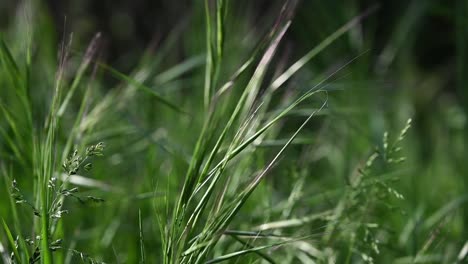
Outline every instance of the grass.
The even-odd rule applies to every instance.
[[[54,55],[53,27],[39,2],[25,2],[17,7],[17,26],[6,29],[0,36],[0,150],[0,213],[2,218],[0,253],[3,263],[379,263],[462,263],[467,260],[466,182],[464,172],[466,111],[462,99],[455,100],[453,94],[438,91],[453,78],[445,70],[422,70],[410,55],[415,40],[410,35],[438,5],[412,3],[391,31],[391,36],[382,48],[374,47],[372,25],[383,6],[372,6],[360,13],[353,0],[346,4],[286,1],[277,7],[266,23],[253,29],[245,14],[238,12],[237,3],[225,0],[205,1],[196,5],[191,23],[176,27],[157,48],[146,50],[132,72],[124,73],[102,60],[102,34],[96,34],[86,49],[75,47],[76,36],[67,33],[58,48],[58,63]],[[457,55],[464,56],[464,7],[463,3],[455,15]],[[312,10],[335,10],[337,20],[320,24],[302,12]],[[454,74],[458,87],[463,86],[465,64],[457,57]],[[177,56],[174,46],[181,41],[192,44],[178,63],[171,63]],[[293,53],[287,53],[291,38],[301,45]],[[384,86],[389,81],[402,88],[390,90]],[[425,93],[415,90],[417,86],[425,87]]]

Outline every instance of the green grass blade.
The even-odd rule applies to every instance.
[[[2,219],[2,225],[5,233],[10,244],[11,249],[13,252],[15,256],[15,258],[18,263],[22,263],[21,260],[19,253],[16,247],[14,239],[11,232],[3,218]]]
[[[429,229],[433,228],[441,221],[451,213],[455,211],[460,208],[465,208],[464,204],[468,203],[468,195],[464,195],[464,196],[459,197],[451,201],[438,210],[424,221],[423,226],[425,229]]]
[[[59,117],[63,115],[72,97],[80,83],[86,71],[91,63],[93,58],[94,58],[97,51],[100,37],[100,33],[97,33],[93,38],[90,43],[84,56],[83,60],[78,69],[75,77],[68,92],[67,92],[66,96],[59,109],[57,114]]]
[[[363,19],[372,13],[377,10],[377,6],[373,6],[367,10],[362,14],[356,17],[347,23],[331,34],[326,38],[319,44],[305,55],[297,61],[278,77],[276,79],[271,85],[271,89],[276,90],[281,86],[306,64],[326,48],[335,41],[346,33],[355,26]]]
[[[274,264],[276,263],[271,257],[264,253],[259,250],[252,252],[256,254],[259,256],[269,263]],[[233,238],[240,243],[249,249],[251,249],[255,248],[254,246],[247,242],[234,235],[231,235],[232,239]]]
[[[157,75],[154,79],[154,84],[157,85],[162,85],[172,81],[186,73],[200,66],[205,62],[202,55],[198,55],[200,56],[195,56],[186,60],[175,66]]]
[[[270,230],[274,230],[278,229],[295,227],[303,225],[311,222],[312,221],[325,218],[329,216],[333,215],[333,210],[328,210],[320,213],[316,213],[300,218],[296,218],[277,221],[262,224],[256,227],[253,228],[256,230],[263,231]]]
[[[124,74],[105,64],[101,63],[99,65],[110,73],[116,78],[122,81],[124,81],[145,92],[151,95],[157,100],[164,105],[174,110],[179,113],[186,114],[188,113],[175,104],[166,99],[152,89],[141,83],[131,77]]]
[[[27,85],[28,83],[26,75],[22,73],[10,50],[4,40],[1,33],[0,36],[0,61],[2,62],[4,70],[8,75],[13,86],[12,88],[18,96],[19,99],[24,108],[24,112],[28,122],[28,124],[32,124],[32,114],[31,107],[29,101],[28,89]]]
[[[225,0],[217,0],[216,5],[216,45],[217,61],[219,62],[223,56],[224,50],[225,25],[224,23],[226,12],[226,6],[227,4]]]
[[[143,236],[143,229],[141,213],[141,209],[139,209],[138,220],[139,218],[139,234],[140,252],[140,263],[142,264],[146,263],[145,250]]]
[[[231,259],[243,256],[247,254],[254,253],[256,253],[261,250],[282,246],[293,242],[298,241],[305,239],[306,238],[299,238],[297,239],[293,239],[285,241],[267,245],[254,247],[238,251],[221,256],[215,258],[206,262],[206,264],[211,264],[223,262]]]
[[[212,88],[213,83],[214,67],[214,60],[213,56],[214,56],[212,40],[212,34],[213,34],[211,18],[209,7],[209,1],[205,0],[205,6],[206,40],[206,57],[205,72],[204,95],[204,106],[207,111],[210,103],[213,87]]]
[[[9,71],[11,77],[14,78],[14,82],[18,85],[18,88],[23,89],[24,87],[25,86],[21,85],[21,80],[23,80],[23,78],[18,65],[17,64],[10,50],[4,40],[1,34],[0,35],[0,57],[4,63],[5,64],[5,68]]]

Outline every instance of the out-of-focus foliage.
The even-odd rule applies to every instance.
[[[0,215],[3,221],[0,231],[0,254],[4,263],[51,263],[102,262],[111,263],[195,263],[199,262],[266,263],[464,263],[468,258],[468,170],[466,164],[468,137],[468,1],[297,1],[251,1],[51,1],[0,1]]]

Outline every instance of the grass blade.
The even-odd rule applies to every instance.
[[[254,247],[248,249],[237,251],[232,253],[217,257],[213,259],[206,262],[206,264],[210,264],[223,262],[233,258],[235,258],[243,256],[247,254],[253,253],[257,253],[261,250],[282,246],[287,244],[290,243],[306,239],[306,237],[301,238],[293,239],[292,239],[285,241],[267,245]]]
[[[271,257],[266,254],[265,254],[259,250],[257,251],[255,251],[253,252],[262,258],[269,263],[274,264],[276,263]],[[251,249],[255,248],[254,246],[247,242],[234,235],[231,235],[232,239],[233,238],[240,243],[249,249]]]
[[[163,97],[152,89],[141,83],[131,77],[124,74],[105,64],[101,63],[99,65],[110,73],[116,78],[122,81],[124,81],[145,92],[151,95],[157,100],[164,105],[179,113],[186,114],[188,114],[178,106]]]
[[[145,250],[143,238],[143,228],[142,224],[141,209],[139,209],[139,234],[140,252],[140,263],[142,264],[146,263],[145,252]]]
[[[72,97],[80,83],[85,73],[92,61],[97,51],[100,38],[101,34],[97,33],[93,38],[90,43],[84,56],[83,60],[78,69],[75,77],[68,92],[57,113],[59,117],[63,115]]]
[[[205,0],[205,11],[206,33],[206,52],[207,50],[206,57],[205,72],[204,95],[204,105],[207,110],[210,103],[211,98],[213,81],[214,69],[214,60],[213,56],[214,56],[212,41],[212,31],[211,18],[209,8],[209,1]]]
[[[13,251],[15,258],[18,263],[22,263],[21,260],[19,253],[16,247],[16,244],[10,230],[7,225],[3,218],[2,219],[2,224],[4,231],[6,235],[12,251]]]
[[[376,5],[367,10],[362,14],[356,17],[344,25],[326,38],[318,45],[297,61],[292,65],[275,80],[271,85],[271,89],[276,90],[281,86],[288,80],[307,63],[326,48],[336,40],[342,36],[346,33],[353,27],[358,24],[361,20],[377,10],[378,6]]]

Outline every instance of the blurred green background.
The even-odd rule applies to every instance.
[[[399,178],[394,188],[406,198],[394,203],[388,211],[378,211],[373,218],[388,230],[380,253],[374,263],[465,263],[459,257],[468,239],[468,129],[468,0],[445,1],[427,0],[397,1],[298,1],[290,28],[280,46],[268,75],[270,80],[347,22],[377,3],[379,8],[313,59],[289,81],[286,93],[301,94],[344,65],[326,84],[329,94],[328,108],[301,132],[303,143],[294,144],[273,173],[255,193],[240,215],[239,226],[245,227],[290,217],[300,218],[335,206],[340,192],[374,148],[382,145],[382,135],[387,131],[396,136],[408,118],[412,118],[412,127],[403,144],[406,161],[391,173]],[[77,68],[94,33],[102,32],[98,59],[128,75],[147,69],[143,82],[191,113],[193,118],[181,117],[144,94],[132,94],[127,101],[119,101],[118,88],[126,85],[99,70],[91,101],[97,105],[105,94],[116,92],[115,100],[103,110],[106,117],[85,134],[73,140],[76,145],[85,145],[104,140],[107,146],[104,158],[96,160],[90,176],[109,185],[111,189],[91,187],[84,191],[106,199],[105,204],[88,207],[77,205],[64,220],[67,243],[105,262],[136,263],[138,258],[138,208],[143,212],[146,233],[158,234],[153,214],[159,198],[134,198],[165,186],[175,196],[179,192],[187,158],[191,153],[203,119],[203,88],[205,41],[204,1],[136,1],[59,0],[34,1],[33,17],[26,17],[21,13],[28,1],[1,0],[0,5],[0,28],[6,42],[18,58],[24,53],[23,39],[32,35],[33,55],[33,122],[37,128],[44,122],[48,109],[60,42],[73,34],[70,64],[73,69]],[[226,21],[225,55],[220,79],[224,81],[238,68],[275,22],[284,2],[263,0],[255,1],[230,1]],[[14,163],[7,141],[0,139],[1,163],[5,171],[12,171],[23,191],[32,199],[32,183],[27,172],[31,170]],[[78,89],[58,134],[59,145],[63,146],[85,91]],[[6,178],[0,184],[0,213],[7,223],[13,223],[6,190],[9,184]],[[281,139],[292,134],[306,116],[299,111],[284,123],[277,133]],[[1,102],[14,112],[22,107],[13,100],[14,91],[8,90],[6,78],[0,78]],[[157,235],[148,235],[145,240],[148,259],[158,259],[161,242]],[[263,156],[254,157],[259,168],[278,146],[276,140],[259,147]],[[285,233],[300,235],[319,233],[320,223],[310,223],[297,230],[289,228]],[[294,251],[277,252],[284,263],[308,263]],[[24,221],[21,225],[24,232],[30,232],[31,212],[26,207],[20,211]],[[285,200],[291,202],[289,214],[279,213],[270,208]],[[291,201],[289,194],[304,177],[300,199]],[[240,258],[237,263],[253,262],[255,258]],[[0,125],[8,132],[6,120],[0,120]],[[351,261],[358,263],[364,261],[356,257]],[[178,156],[168,161],[168,154]],[[7,240],[2,236],[0,240],[5,246]],[[280,104],[280,96],[272,101]],[[67,79],[74,75],[70,69]],[[338,256],[338,263],[346,263]]]

